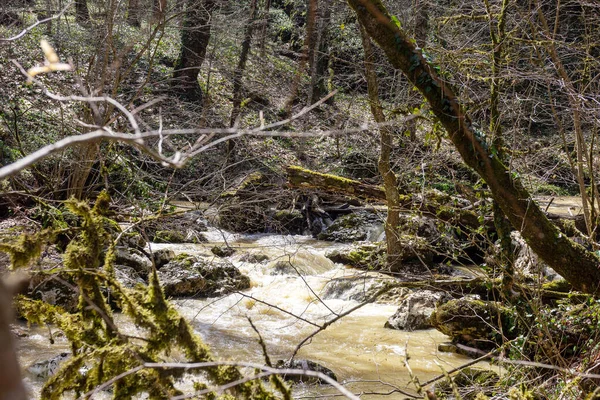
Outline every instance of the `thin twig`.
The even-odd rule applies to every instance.
[[[0,42],[7,42],[14,41],[19,39],[39,25],[61,17],[74,2],[75,1],[71,1],[57,14],[39,21],[29,26],[23,30],[15,36],[8,38],[0,38]]]

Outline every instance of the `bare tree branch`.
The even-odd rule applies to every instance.
[[[8,38],[0,38],[0,42],[8,42],[15,41],[19,39],[39,25],[61,17],[75,1],[71,1],[57,14],[47,18],[40,20],[24,29],[20,33],[15,36]]]

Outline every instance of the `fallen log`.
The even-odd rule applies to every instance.
[[[385,191],[381,186],[365,184],[359,181],[328,174],[321,173],[296,166],[287,166],[288,187],[325,190],[325,192],[341,194],[378,203],[386,203]],[[399,204],[406,212],[415,211],[436,217],[442,221],[454,223],[469,228],[479,228],[482,223],[478,214],[470,210],[463,209],[469,202],[461,198],[452,196],[438,191],[433,190],[423,193],[401,195]],[[493,228],[493,222],[491,218],[484,218],[483,223],[489,228]]]
[[[365,184],[358,181],[341,177],[334,175],[321,173],[313,171],[297,166],[288,166],[287,169],[288,182],[289,186],[299,188],[316,188],[332,192],[343,193],[364,199],[374,200],[378,202],[385,202],[385,192],[382,186]]]

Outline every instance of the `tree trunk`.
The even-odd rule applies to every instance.
[[[155,23],[157,23],[163,21],[165,17],[166,13],[167,4],[167,0],[153,0],[153,14],[152,18]],[[188,4],[190,3],[188,0]]]
[[[10,330],[10,323],[12,322],[11,303],[11,297],[3,281],[0,278],[0,400],[25,400],[27,397],[22,381],[13,341],[13,335]]]
[[[135,27],[140,27],[140,21],[139,14],[140,10],[139,5],[139,0],[129,0],[128,8],[127,21],[128,24]]]
[[[181,34],[181,50],[179,58],[175,66],[174,77],[174,84],[180,95],[183,97],[193,101],[202,101],[202,91],[198,82],[198,77],[200,69],[205,57],[210,37],[211,19],[216,4],[216,0],[188,0],[187,3],[185,19]]]
[[[89,11],[88,9],[87,0],[76,0],[75,4],[76,12],[76,22],[82,24],[87,23],[90,19]]]
[[[392,128],[388,125],[382,125],[379,129],[380,133],[380,154],[378,162],[378,170],[383,179],[386,199],[388,208],[386,222],[384,227],[386,236],[387,254],[386,265],[392,271],[400,271],[401,269],[399,256],[402,252],[402,244],[400,240],[398,229],[400,222],[400,211],[398,183],[397,178],[391,167],[390,158],[393,143]],[[386,121],[379,98],[379,88],[378,81],[374,65],[375,58],[370,38],[362,26],[359,26],[364,52],[365,75],[367,80],[369,101],[372,114],[376,122],[380,124],[384,124]]]
[[[484,136],[473,125],[469,116],[465,112],[459,100],[446,82],[437,75],[434,68],[423,56],[422,52],[394,22],[380,0],[348,0],[349,4],[356,12],[360,22],[369,34],[384,51],[392,65],[402,71],[428,101],[433,112],[445,128],[451,140],[467,165],[474,169],[487,183],[495,199],[513,226],[519,229],[523,237],[540,258],[572,284],[575,289],[594,294],[600,289],[600,260],[596,255],[570,240],[553,225],[533,200],[518,178],[511,173],[495,153],[499,150],[490,143],[486,143]]]
[[[257,12],[257,0],[250,0],[250,14],[244,30],[244,37],[237,67],[234,73],[233,92],[233,105],[230,120],[230,127],[234,127],[241,111],[242,95],[242,81],[248,57],[250,52],[252,36]],[[233,157],[236,141],[232,139],[228,141],[227,150],[228,158]]]
[[[297,98],[301,78],[306,68],[307,62],[311,59],[312,55],[311,51],[312,45],[311,40],[312,42],[315,27],[317,10],[318,8],[318,0],[308,0],[308,5],[306,29],[306,35],[297,69],[293,80],[289,95],[284,107],[286,118],[291,117],[293,105]]]
[[[322,0],[317,11],[314,38],[312,45],[313,49],[310,53],[312,58],[309,60],[311,81],[308,97],[308,104],[312,104],[316,102],[326,93],[327,89],[326,85],[329,60],[328,50],[329,44],[329,40],[328,33],[331,15],[331,11],[332,7],[331,0]]]

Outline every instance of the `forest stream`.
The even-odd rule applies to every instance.
[[[353,269],[334,263],[325,257],[325,253],[346,245],[314,240],[310,236],[254,235],[232,234],[210,228],[206,235],[210,242],[201,244],[151,244],[152,251],[168,247],[176,252],[215,257],[209,252],[212,246],[226,243],[238,251],[228,259],[251,279],[252,287],[241,294],[235,293],[219,298],[174,300],[178,309],[192,324],[195,329],[210,346],[217,359],[264,363],[264,357],[256,335],[248,321],[249,316],[265,340],[272,361],[289,358],[297,344],[317,328],[295,316],[319,325],[361,302],[349,299],[368,290],[369,286],[390,278],[385,275]],[[415,393],[405,363],[407,351],[411,369],[422,382],[442,373],[441,366],[447,371],[470,360],[465,356],[437,351],[437,344],[448,341],[448,337],[435,330],[409,332],[384,328],[384,323],[396,310],[398,306],[381,302],[367,304],[345,317],[317,335],[299,351],[297,358],[315,361],[332,370],[340,381],[355,393],[379,392],[386,393],[394,389],[385,382]],[[67,343],[63,337],[54,337],[55,344],[50,344],[47,329],[36,328],[30,335],[19,340],[21,363],[25,367],[69,350]],[[330,386],[295,385],[294,398],[313,398],[336,393]],[[326,285],[335,278],[358,276],[351,288],[327,294]],[[26,371],[26,379],[34,393],[32,397],[37,399],[43,382]],[[241,261],[242,254],[265,254],[270,260],[259,263]],[[282,260],[290,260],[299,272],[286,270],[274,272],[273,265]],[[133,323],[120,319],[126,333],[135,334],[136,329]],[[191,383],[184,380],[181,387],[185,392],[192,392]],[[394,399],[406,398],[401,393],[395,393],[385,398]],[[381,396],[364,394],[362,399],[379,398]],[[278,307],[266,306],[260,300]]]

